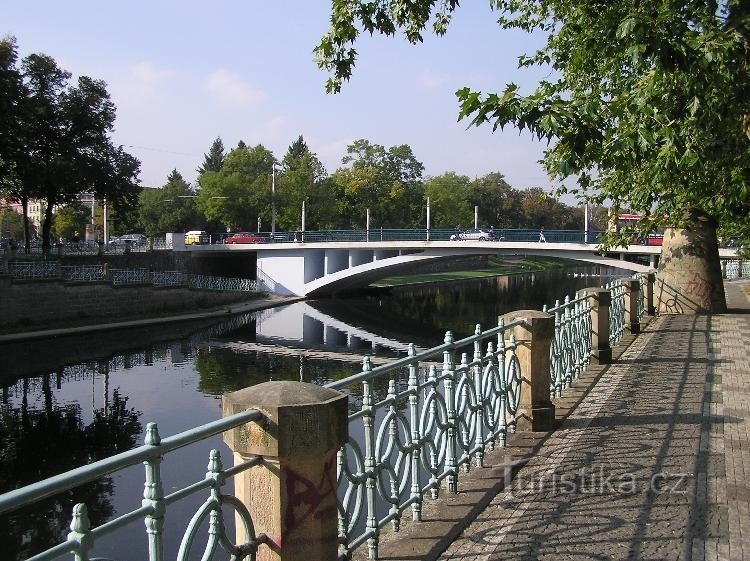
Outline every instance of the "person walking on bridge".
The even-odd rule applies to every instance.
[[[538,242],[541,243],[546,243],[547,241],[544,232],[544,227],[541,227],[539,234],[539,238]]]

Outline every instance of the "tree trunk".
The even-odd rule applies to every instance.
[[[657,277],[657,305],[660,312],[665,313],[695,314],[702,313],[726,313],[726,303],[718,251],[715,220],[701,211],[694,210],[689,212],[688,225],[685,229],[671,228],[666,229],[662,246],[662,252]]]

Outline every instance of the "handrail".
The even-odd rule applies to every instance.
[[[262,413],[256,410],[250,410],[217,420],[161,440],[158,446],[144,445],[116,455],[49,478],[37,483],[0,495],[0,514],[19,507],[26,503],[33,502],[97,479],[114,471],[140,463],[146,460],[151,460],[166,453],[228,430],[241,424],[262,418]]]

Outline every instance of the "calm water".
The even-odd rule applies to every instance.
[[[162,438],[221,417],[221,394],[269,380],[299,380],[321,384],[359,372],[362,356],[392,357],[403,355],[409,342],[425,348],[440,344],[447,329],[458,338],[473,333],[476,322],[487,328],[496,324],[498,315],[517,309],[538,309],[578,290],[624,274],[603,267],[599,278],[592,269],[557,271],[425,286],[404,287],[352,297],[301,302],[284,307],[236,317],[210,327],[185,326],[147,332],[143,330],[0,347],[4,365],[0,371],[2,402],[0,406],[0,493],[120,452],[142,443],[146,422],[157,421]],[[0,548],[4,559],[22,559],[63,539],[69,530],[67,514],[76,502],[87,503],[92,524],[98,524],[121,512],[140,506],[144,476],[142,467],[138,466],[39,504],[18,516],[0,518]],[[166,457],[162,470],[166,494],[190,482],[203,479],[210,449],[218,447],[227,466],[232,456],[218,437]],[[98,543],[95,554],[124,561],[144,558],[147,548],[142,524],[138,522],[117,537]],[[181,537],[175,529],[183,528],[204,497],[185,500],[167,512],[165,556],[175,558]]]

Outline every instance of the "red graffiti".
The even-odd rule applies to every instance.
[[[708,295],[709,289],[708,282],[697,273],[694,273],[693,277],[686,285],[684,291],[687,296],[689,296],[701,299],[705,299]]]
[[[291,532],[305,521],[310,516],[317,520],[325,519],[335,516],[337,511],[336,502],[336,488],[335,477],[332,477],[335,455],[324,464],[321,481],[317,485],[287,466],[283,468],[286,484],[287,505],[285,513],[285,523],[287,532]]]

